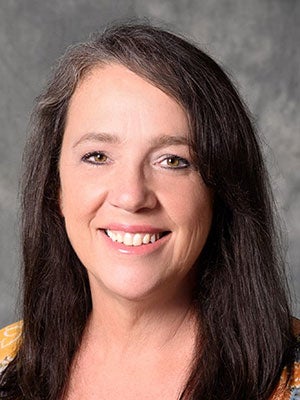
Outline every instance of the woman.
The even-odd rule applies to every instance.
[[[202,399],[258,399],[295,398],[299,392],[296,387],[295,334],[285,291],[279,247],[272,211],[272,198],[257,138],[244,105],[223,70],[205,53],[176,35],[146,24],[126,24],[112,27],[85,43],[72,47],[61,60],[50,83],[38,100],[32,121],[33,131],[26,150],[26,170],[23,187],[23,240],[24,300],[22,338],[17,341],[1,379],[1,398],[6,399]]]

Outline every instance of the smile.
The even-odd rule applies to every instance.
[[[170,232],[152,233],[132,233],[120,231],[117,231],[106,229],[105,232],[108,237],[114,242],[122,243],[127,246],[140,246],[145,245],[156,242],[157,241],[164,236]]]

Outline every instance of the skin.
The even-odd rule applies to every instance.
[[[177,102],[159,89],[121,65],[114,64],[104,67],[97,67],[79,84],[71,100],[68,112],[59,165],[61,182],[60,205],[69,238],[75,251],[87,269],[92,293],[93,309],[81,347],[74,362],[67,399],[84,398],[150,398],[175,398],[184,382],[192,357],[195,338],[195,322],[190,310],[193,266],[205,243],[211,226],[213,196],[192,163],[188,143],[189,128],[187,114]],[[119,245],[107,237],[105,229],[111,227],[116,230],[139,232],[164,232],[165,236],[155,243],[135,247]]]

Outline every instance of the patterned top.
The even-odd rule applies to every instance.
[[[22,331],[22,322],[17,322],[6,327],[0,330],[0,374],[4,370],[7,365],[12,361],[17,351],[19,341],[21,337]]]
[[[292,371],[292,374],[287,386],[285,386],[287,372],[285,367],[282,373],[279,384],[270,399],[271,400],[300,400],[300,335],[298,335],[297,340],[299,344],[297,347],[295,354],[295,360]],[[6,367],[10,361],[12,361],[17,351],[18,346],[22,333],[22,322],[17,322],[6,327],[0,330],[0,374]]]

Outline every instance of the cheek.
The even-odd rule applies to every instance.
[[[82,192],[78,186],[80,185],[76,184],[78,185],[73,185],[67,180],[62,180],[61,182],[60,195],[60,207],[62,214],[64,218],[68,218],[70,214],[72,214],[74,209],[75,210],[78,206],[79,203],[80,205],[80,199],[78,195],[78,194]]]
[[[199,255],[207,239],[211,227],[213,212],[213,193],[205,187],[199,187],[195,186],[188,192],[186,192],[186,197],[180,196],[182,201],[173,201],[170,207],[170,215],[177,227],[178,236],[176,234],[178,246],[175,247],[174,255],[176,257],[180,257],[183,264],[189,264],[194,263],[195,260]]]
[[[203,185],[202,187],[194,186],[187,188],[181,187],[179,194],[178,192],[173,197],[169,199],[169,206],[170,214],[177,226],[186,226],[192,229],[197,226],[205,229],[209,229],[212,220],[213,208],[213,195],[211,191]]]
[[[71,218],[80,220],[94,211],[102,204],[104,197],[103,185],[98,184],[84,177],[80,177],[76,174],[61,174],[60,204],[61,212],[65,219]]]

